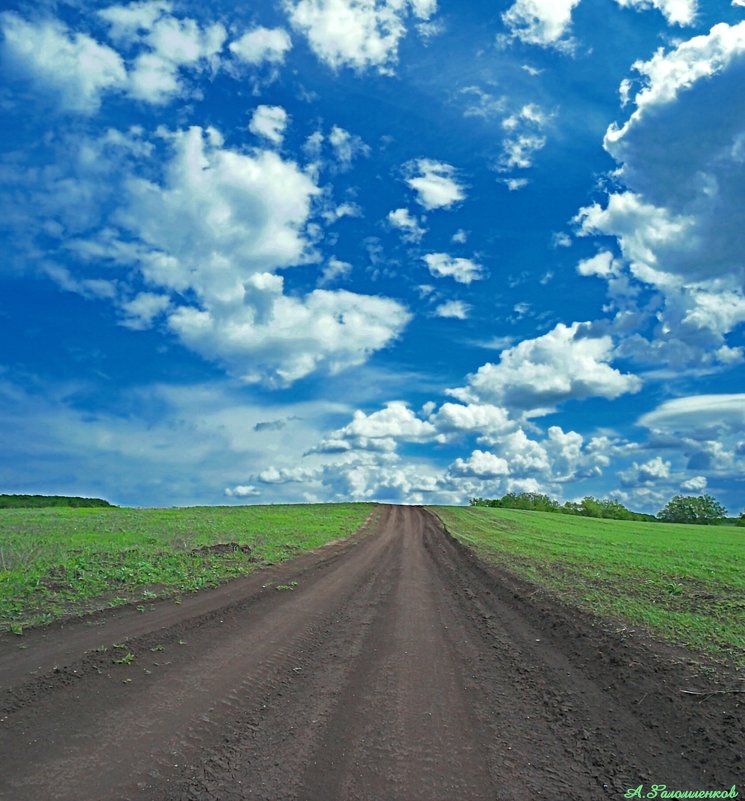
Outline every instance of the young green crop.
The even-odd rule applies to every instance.
[[[373,504],[318,504],[166,509],[80,508],[0,509],[0,629],[21,633],[24,627],[64,616],[134,601],[141,604],[156,597],[213,586],[228,579],[249,573],[264,564],[281,562],[301,552],[353,534],[373,510]]]
[[[633,626],[642,627],[666,639],[739,664],[745,663],[745,534],[739,528],[604,520],[503,509],[434,507],[435,511],[453,535],[476,550],[481,556],[554,591],[567,602]]]

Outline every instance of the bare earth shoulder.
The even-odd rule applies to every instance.
[[[623,797],[628,788],[661,784],[680,789],[727,789],[745,779],[745,717],[740,694],[688,695],[680,691],[718,689],[671,654],[593,626],[591,619],[532,595],[528,584],[483,563],[447,535],[436,516],[421,508],[384,507],[356,536],[209,591],[188,596],[178,605],[164,600],[146,617],[126,608],[0,640],[0,798],[10,801],[179,801],[251,799],[314,801],[580,801]]]

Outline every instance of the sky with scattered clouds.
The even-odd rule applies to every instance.
[[[567,501],[589,494],[617,498],[635,510],[656,512],[673,494],[711,492],[736,514],[745,504],[745,8],[738,0],[524,0],[459,3],[448,0],[263,0],[251,4],[158,0],[116,4],[61,0],[18,1],[0,11],[2,154],[0,302],[0,491],[96,495],[124,505],[154,505],[366,500],[451,504],[513,491],[542,491]]]

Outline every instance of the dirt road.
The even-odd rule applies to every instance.
[[[259,799],[281,801],[580,801],[622,797],[629,788],[656,783],[682,789],[724,789],[745,781],[743,695],[685,696],[680,689],[705,689],[704,679],[675,655],[623,637],[549,602],[544,594],[482,564],[446,534],[436,517],[421,508],[382,507],[356,537],[176,604],[162,601],[143,614],[131,609],[0,641],[0,798],[10,801],[177,801]]]

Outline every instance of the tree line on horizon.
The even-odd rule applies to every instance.
[[[727,518],[727,511],[712,495],[690,496],[675,496],[655,515],[631,511],[618,501],[611,499],[598,499],[588,495],[579,502],[568,501],[563,504],[545,494],[529,492],[511,492],[498,499],[487,499],[476,497],[470,500],[470,506],[500,508],[547,512],[604,519],[611,519],[650,522],[664,522],[706,524],[722,524]],[[745,511],[737,518],[737,525],[745,526]]]
[[[14,494],[0,494],[0,508],[37,508],[60,507],[78,508],[85,507],[113,507],[108,501],[102,499],[71,496],[57,496]]]

